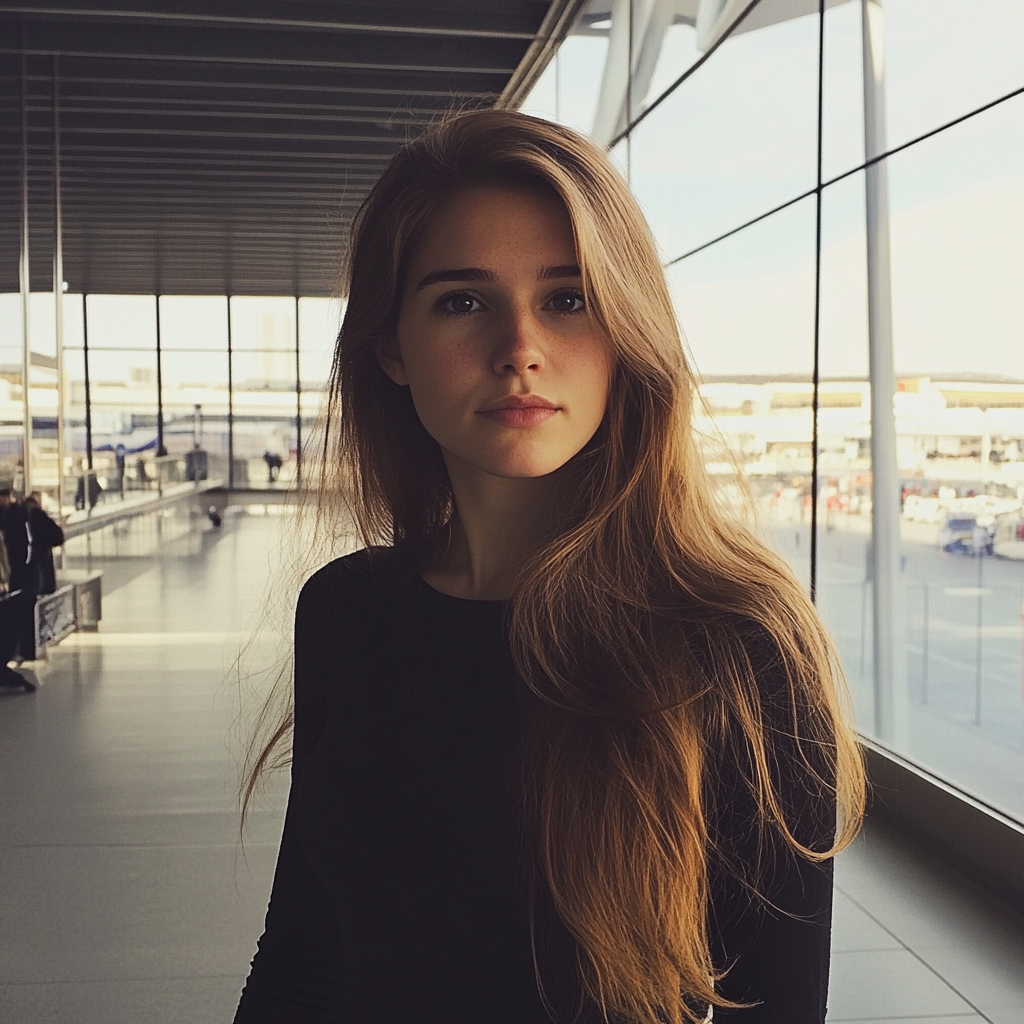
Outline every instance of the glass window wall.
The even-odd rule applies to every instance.
[[[63,492],[57,497],[58,400],[54,302],[52,294],[32,293],[30,311],[31,488],[42,490],[46,507],[69,514],[102,511],[116,502],[144,500],[146,494],[198,481],[253,488],[287,488],[297,479],[300,442],[311,435],[327,383],[340,317],[339,303],[325,298],[231,297],[218,296],[160,296],[150,295],[63,295]],[[0,486],[24,490],[21,311],[18,294],[0,294]]]
[[[298,361],[296,345],[297,300],[290,297],[234,297],[231,301],[232,345],[233,446],[236,484],[284,488],[295,481],[298,446]]]
[[[767,538],[789,561],[806,588],[810,587],[810,555],[813,429],[812,402],[815,218],[814,198],[808,198],[764,219],[747,231],[733,235],[667,267],[669,281],[692,362],[701,377],[704,409],[696,425],[708,445],[708,461],[719,477],[737,464],[760,511]],[[723,457],[714,453],[723,443],[729,451]]]
[[[600,86],[593,88],[593,64],[575,78],[568,59],[537,86],[549,96],[543,115],[580,127],[606,146],[652,220],[704,401],[696,426],[708,442],[708,464],[744,474],[759,503],[765,531],[811,591],[839,646],[861,732],[975,797],[1024,823],[1024,288],[1024,63],[1024,6],[1012,0],[965,5],[948,0],[856,0],[823,5],[761,0],[736,22],[746,5],[623,0],[603,4],[604,19],[584,18],[585,30],[608,33]],[[597,106],[572,121],[552,102],[585,85]],[[663,32],[647,30],[672,8]]]
[[[774,22],[758,30],[738,33],[724,40],[712,56],[648,114],[630,133],[630,178],[633,189],[647,213],[664,257],[671,261],[816,186],[817,62],[817,17],[805,16]],[[783,0],[762,0],[768,14],[782,18]]]

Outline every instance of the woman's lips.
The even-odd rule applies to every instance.
[[[506,426],[517,427],[525,427],[540,424],[555,415],[559,410],[554,404],[538,396],[508,396],[490,404],[480,411],[480,415]]]
[[[520,427],[532,426],[543,422],[552,417],[558,412],[557,408],[541,406],[534,406],[522,408],[504,408],[480,412],[484,416],[505,426]]]

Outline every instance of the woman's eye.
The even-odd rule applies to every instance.
[[[554,310],[561,313],[571,313],[582,312],[585,308],[585,303],[583,295],[579,292],[565,292],[557,295],[552,298],[548,304]]]
[[[474,312],[482,308],[481,303],[472,295],[468,293],[456,293],[440,297],[436,306],[443,312],[458,315],[462,315]]]

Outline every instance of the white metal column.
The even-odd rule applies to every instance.
[[[32,430],[29,391],[31,356],[30,351],[30,258],[29,211],[28,98],[27,56],[23,51],[21,69],[21,244],[19,270],[22,338],[22,395],[23,417],[22,448],[22,492],[27,495],[31,489],[31,438]]]
[[[57,494],[58,508],[64,508],[64,471],[66,438],[65,433],[64,327],[63,305],[64,301],[63,254],[62,239],[61,148],[59,57],[55,54],[53,60],[53,153],[54,209],[53,285],[55,308],[55,342],[57,385]]]
[[[894,401],[896,386],[892,325],[890,244],[887,173],[885,161],[881,160],[866,167],[866,221],[869,359],[871,394],[872,518],[871,572],[873,592],[874,730],[880,740],[891,742],[901,739],[906,686],[905,653],[905,602],[903,598],[900,534],[900,481],[897,464]],[[884,14],[880,0],[862,0],[865,156],[869,162],[886,152]]]

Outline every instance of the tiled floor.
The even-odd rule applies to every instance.
[[[910,841],[874,822],[857,842],[838,859],[829,1021],[901,1021],[930,1022],[989,1021],[993,1024],[1024,1024],[1024,918],[959,876]]]
[[[0,696],[0,1024],[212,1024],[229,1021],[262,920],[276,853],[284,791],[278,785],[255,815],[244,849],[239,846],[233,792],[236,780],[238,688],[227,670],[264,593],[278,519],[230,518],[219,533],[198,520],[191,531],[167,530],[165,542],[147,526],[98,547],[111,569],[101,634],[70,637],[38,671],[39,692]],[[1024,1024],[1024,921],[902,839],[877,825],[839,859],[830,1021]]]

